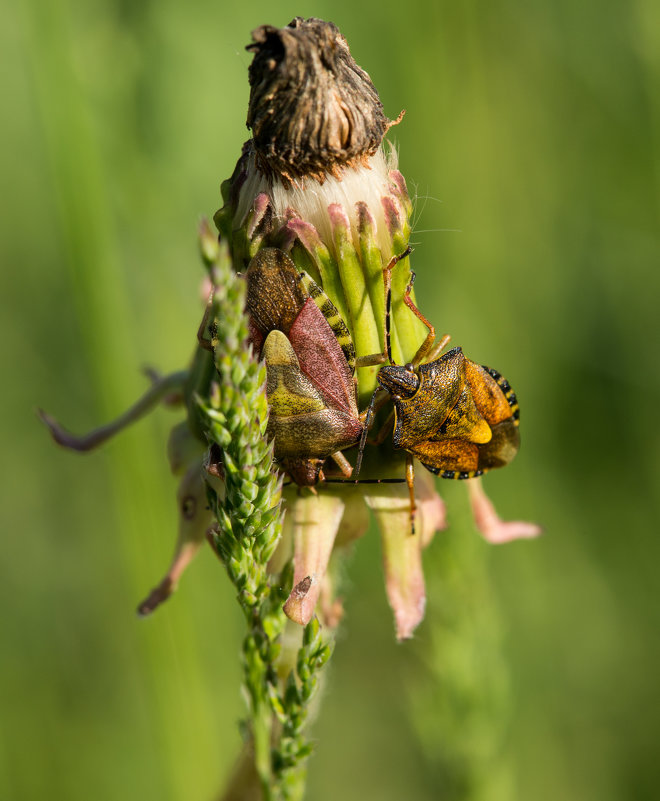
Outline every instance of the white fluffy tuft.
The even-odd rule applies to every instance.
[[[264,192],[270,196],[277,224],[284,222],[287,210],[292,208],[303,219],[313,225],[330,250],[334,250],[330,222],[327,209],[330,204],[340,204],[350,219],[354,243],[358,250],[356,203],[361,200],[367,204],[376,223],[376,239],[382,254],[388,254],[391,249],[391,237],[386,225],[381,198],[391,194],[389,172],[397,168],[398,158],[396,150],[392,147],[386,155],[382,147],[369,160],[369,166],[345,167],[339,180],[330,174],[322,184],[313,178],[302,178],[286,187],[277,179],[270,184],[269,180],[256,168],[252,160],[248,167],[248,176],[240,194],[240,198],[234,222],[235,228],[242,227],[257,195]]]

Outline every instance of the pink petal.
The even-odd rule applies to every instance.
[[[410,507],[407,487],[403,485],[375,485],[365,493],[365,500],[374,513],[380,528],[387,596],[395,618],[396,635],[399,640],[409,638],[424,616],[426,599],[421,557],[423,542],[419,533],[412,535],[410,524]],[[424,523],[420,520],[420,531]]]
[[[212,521],[212,513],[208,508],[201,459],[192,464],[182,479],[177,494],[177,499],[179,510],[179,532],[174,557],[167,573],[161,581],[139,605],[137,611],[140,616],[148,616],[175,591],[181,576],[200,548],[204,540],[205,534]]]
[[[370,524],[370,514],[361,489],[348,483],[341,491],[341,497],[345,505],[335,544],[335,549],[346,547],[366,533]]]
[[[417,527],[422,540],[422,547],[427,547],[436,532],[445,530],[448,525],[445,503],[435,489],[435,480],[431,473],[417,464],[415,474],[415,491],[418,508],[418,515],[419,521]]]
[[[486,541],[492,544],[502,544],[518,539],[525,539],[534,538],[542,534],[542,530],[537,524],[521,521],[501,521],[492,503],[483,490],[480,478],[468,480],[468,488],[471,504],[476,526]]]
[[[312,618],[322,587],[322,583],[342,516],[344,512],[344,501],[336,495],[325,493],[293,497],[287,505],[284,527],[292,533],[294,548],[294,587],[283,608],[286,615],[295,622],[305,626]]]

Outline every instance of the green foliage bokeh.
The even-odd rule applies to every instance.
[[[220,205],[219,183],[230,174],[246,137],[248,32],[261,23],[285,24],[296,14],[335,21],[378,88],[390,118],[406,107],[404,122],[392,132],[416,207],[413,263],[422,310],[472,358],[502,370],[521,399],[523,448],[514,464],[485,482],[502,515],[540,521],[547,532],[541,540],[489,549],[472,530],[461,486],[440,484],[454,525],[427,553],[429,610],[415,642],[396,646],[384,593],[376,533],[359,542],[346,585],[347,618],[336,650],[310,771],[310,799],[474,799],[599,801],[656,798],[660,733],[658,559],[658,320],[660,245],[660,11],[652,0],[622,3],[587,0],[408,3],[210,3],[31,0],[4,4],[0,43],[3,60],[1,333],[3,345],[0,621],[0,799],[213,799],[238,753],[240,615],[222,567],[206,549],[187,572],[177,595],[148,621],[136,620],[132,609],[166,570],[176,534],[175,485],[164,458],[167,431],[176,418],[163,409],[96,454],[80,458],[55,448],[33,414],[40,405],[79,432],[122,411],[143,390],[142,365],[170,371],[187,364],[201,312],[196,224]],[[451,732],[437,714],[448,700],[436,697],[445,659],[465,662],[485,687],[490,670],[501,677],[498,758],[505,769],[476,794],[451,786],[443,765],[450,749],[479,754],[478,730],[454,708]],[[436,637],[440,623],[459,642]],[[476,555],[482,568],[467,575]]]

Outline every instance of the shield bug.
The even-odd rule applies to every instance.
[[[340,451],[357,443],[363,431],[363,423],[357,409],[355,371],[356,362],[354,346],[348,329],[334,306],[318,285],[306,273],[300,273],[285,252],[275,248],[266,248],[256,254],[246,270],[247,292],[246,309],[249,315],[250,340],[256,352],[266,362],[269,411],[267,434],[274,442],[274,455],[280,466],[300,486],[312,486],[319,480],[324,459],[331,457],[337,462],[345,475],[350,476],[353,469]]]
[[[411,519],[414,525],[415,506],[414,489],[414,456],[429,470],[445,479],[465,479],[477,477],[491,469],[504,466],[513,459],[519,448],[519,409],[516,397],[507,380],[496,371],[467,359],[459,346],[440,356],[449,339],[446,335],[436,344],[434,328],[412,301],[411,292],[415,277],[413,272],[403,297],[405,303],[428,329],[428,335],[409,364],[401,366],[392,363],[389,319],[391,304],[391,270],[394,265],[391,261],[384,269],[385,305],[385,348],[390,365],[381,368],[378,375],[379,388],[375,392],[367,412],[355,473],[359,471],[367,433],[375,408],[379,408],[389,397],[395,408],[375,440],[382,442],[393,424],[393,446],[407,451],[406,480],[410,491]]]
[[[496,371],[467,359],[457,346],[437,360],[415,367],[413,363],[402,367],[394,365],[381,368],[378,377],[379,385],[388,392],[394,405],[395,417],[393,444],[418,458],[426,468],[446,479],[465,479],[478,476],[491,469],[509,464],[519,448],[518,420],[519,412],[516,396],[507,381]]]

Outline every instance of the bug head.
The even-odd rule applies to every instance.
[[[378,374],[378,382],[380,386],[393,396],[406,398],[410,398],[419,390],[420,380],[411,363],[404,366],[391,365],[382,367]]]
[[[301,487],[313,487],[319,482],[321,470],[325,459],[313,458],[284,458],[279,461],[280,468],[290,476],[294,483]]]
[[[378,375],[378,381],[381,387],[388,391],[390,395],[406,399],[412,398],[423,384],[428,395],[437,395],[456,394],[455,390],[460,382],[464,381],[464,356],[460,347],[456,347],[447,352],[438,360],[415,367],[413,363],[408,363],[403,366],[391,365],[381,368]]]

